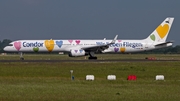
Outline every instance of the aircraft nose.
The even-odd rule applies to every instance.
[[[9,49],[6,47],[5,46],[3,50],[6,51]]]
[[[5,46],[3,50],[6,51],[11,51],[10,47],[8,46],[6,46],[6,48]]]

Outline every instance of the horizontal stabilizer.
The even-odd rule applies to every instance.
[[[157,46],[161,46],[166,45],[170,43],[173,43],[175,41],[169,41],[167,42],[154,45]]]

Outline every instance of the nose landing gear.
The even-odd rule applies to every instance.
[[[23,54],[24,53],[20,52],[20,60],[24,60]]]

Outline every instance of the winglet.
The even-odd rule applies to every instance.
[[[118,36],[117,34],[110,44],[114,44],[116,41]]]

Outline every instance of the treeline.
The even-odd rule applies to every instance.
[[[145,54],[180,54],[180,45],[178,45],[174,47],[169,47],[155,50],[143,52],[140,53]],[[3,41],[0,41],[0,53],[4,53],[4,52],[3,48],[8,45],[8,44],[12,42],[12,41],[8,39],[4,39]]]
[[[159,49],[149,51],[143,52],[141,53],[152,54],[180,54],[180,45],[178,45],[174,47],[170,46],[172,47],[170,47]]]
[[[12,41],[8,39],[4,39],[3,41],[0,41],[0,53],[4,53],[4,52],[3,48],[8,45],[8,44],[12,42]]]

